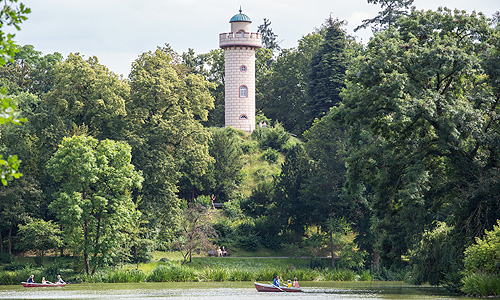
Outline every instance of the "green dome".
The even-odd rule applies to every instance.
[[[250,18],[247,15],[243,14],[241,9],[240,7],[239,14],[234,15],[229,22],[250,22],[250,23],[252,22]]]

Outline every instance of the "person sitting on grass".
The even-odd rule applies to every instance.
[[[225,247],[223,245],[222,250],[222,256],[228,256],[228,254]]]

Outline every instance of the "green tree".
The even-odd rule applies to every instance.
[[[410,273],[410,279],[413,284],[419,284],[428,283],[436,286],[456,282],[451,276],[457,276],[461,268],[461,263],[457,263],[457,258],[463,258],[463,247],[455,240],[456,236],[453,231],[454,229],[448,226],[443,222],[436,222],[434,230],[426,230],[422,236],[422,239],[412,248],[410,259],[410,263],[413,269]]]
[[[207,120],[209,110],[213,107],[213,99],[209,91],[214,85],[207,81],[200,75],[188,73],[185,66],[181,64],[179,56],[167,46],[143,54],[133,63],[130,75],[131,97],[127,106],[129,130],[127,138],[133,149],[134,164],[144,172],[145,180],[142,195],[141,209],[149,216],[149,226],[166,230],[171,230],[170,223],[177,219],[180,203],[177,196],[179,179],[183,182],[185,190],[193,190],[199,187],[209,165],[213,161],[208,152],[209,135],[200,123]]]
[[[20,30],[20,24],[27,19],[26,15],[32,11],[21,3],[16,7],[17,0],[6,0],[0,12],[0,29],[5,25],[8,26],[13,26],[18,30]],[[24,119],[18,119],[15,113],[16,106],[13,101],[13,99],[7,96],[6,89],[0,89],[0,124],[9,124],[7,123],[19,124],[25,121]],[[9,155],[6,161],[1,154],[0,157],[0,179],[3,185],[7,185],[7,182],[16,178],[19,178],[23,175],[17,171],[20,163],[16,155]],[[1,66],[5,65],[7,61],[10,61],[17,50],[13,40],[15,35],[10,33],[6,34],[3,30],[0,30],[0,67]]]
[[[261,95],[258,106],[265,115],[273,120],[280,122],[286,130],[300,136],[306,129],[304,117],[305,107],[308,97],[309,76],[312,56],[317,50],[321,44],[324,38],[322,34],[314,32],[307,35],[300,39],[296,48],[282,50],[277,57],[271,73],[265,78],[258,82],[258,88]]]
[[[342,100],[340,93],[345,86],[344,82],[347,65],[347,56],[345,52],[347,44],[346,34],[342,27],[345,21],[334,20],[331,16],[326,20],[325,29],[325,38],[320,47],[311,60],[311,69],[309,77],[308,93],[309,97],[306,103],[305,111],[306,121],[306,128],[312,124],[315,118],[320,118],[328,113],[331,107],[338,105]]]
[[[261,34],[262,38],[263,47],[270,49],[274,52],[274,51],[278,51],[279,52],[281,48],[279,45],[279,41],[277,41],[277,37],[278,37],[273,31],[271,27],[270,28],[271,23],[269,19],[264,18],[263,21],[264,23],[258,26],[258,28],[257,32]]]
[[[17,95],[21,92],[29,92],[40,96],[53,88],[55,76],[54,71],[56,64],[63,61],[63,56],[59,53],[43,55],[41,51],[36,51],[32,45],[26,45],[18,48],[18,51],[13,58],[13,61],[9,62],[4,66],[0,67],[0,85],[6,87],[9,94],[13,94]]]
[[[374,191],[373,207],[377,220],[378,238],[383,260],[388,265],[401,265],[401,257],[430,225],[435,220],[443,220],[461,231],[463,244],[477,235],[499,217],[497,188],[493,183],[497,177],[497,149],[490,144],[498,140],[498,131],[489,124],[496,118],[496,104],[499,97],[492,92],[480,60],[488,54],[488,43],[492,32],[485,17],[481,14],[441,9],[436,12],[413,11],[409,16],[399,18],[395,26],[379,33],[370,41],[364,54],[357,57],[349,71],[343,102],[335,117],[342,124],[350,127],[352,151],[347,159],[348,173],[346,186],[355,191],[358,184],[365,184]]]
[[[65,241],[77,253],[82,255],[86,273],[93,275],[98,267],[109,264],[123,241],[129,239],[128,234],[122,230],[129,223],[134,223],[140,214],[132,200],[131,193],[132,189],[139,189],[143,180],[141,172],[137,171],[131,163],[131,148],[126,144],[109,140],[99,141],[91,137],[81,136],[74,136],[63,140],[57,151],[49,161],[47,166],[49,174],[61,185],[56,199],[50,204],[50,208],[57,216],[64,229]]]
[[[397,19],[401,16],[407,16],[408,14],[407,10],[410,8],[414,1],[415,0],[367,0],[368,3],[379,4],[383,10],[379,12],[377,16],[371,19],[366,19],[362,21],[362,24],[355,28],[354,31],[357,31],[361,29],[364,29],[370,26],[373,32],[381,31],[395,24]]]
[[[32,250],[36,252],[37,256],[41,257],[41,263],[43,266],[46,251],[62,246],[61,232],[58,225],[50,221],[45,221],[41,219],[32,219],[25,225],[19,225],[20,244],[17,244],[18,249],[27,250]]]
[[[300,241],[307,227],[310,223],[310,215],[303,212],[310,211],[312,207],[309,207],[307,202],[303,201],[301,190],[306,181],[309,174],[309,166],[306,153],[300,143],[288,150],[283,163],[281,171],[276,180],[274,198],[276,205],[276,210],[277,216],[275,220],[281,225],[285,233],[289,233],[294,241]]]
[[[99,139],[111,138],[116,139],[124,139],[121,135],[126,114],[125,104],[130,92],[129,85],[115,74],[99,63],[97,57],[91,57],[86,60],[78,54],[70,54],[66,60],[56,66],[54,71],[55,75],[53,90],[49,92],[45,98],[58,116],[64,120],[66,131],[70,132],[74,126],[87,126],[89,133]]]

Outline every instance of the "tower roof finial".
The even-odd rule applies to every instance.
[[[241,15],[242,11],[241,5],[240,4],[239,14],[240,13]]]

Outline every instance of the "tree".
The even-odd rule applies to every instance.
[[[54,71],[55,75],[53,90],[49,92],[45,98],[58,116],[63,119],[66,131],[70,132],[74,126],[87,126],[89,133],[99,139],[124,139],[122,131],[126,114],[125,104],[130,92],[130,86],[115,74],[99,63],[97,57],[91,57],[86,60],[78,54],[70,54],[66,60],[56,66]]]
[[[20,244],[17,245],[18,248],[24,250],[32,250],[37,252],[37,256],[41,257],[41,263],[43,266],[46,251],[62,246],[62,240],[60,236],[61,233],[58,225],[50,221],[45,221],[41,219],[32,219],[25,225],[19,225]]]
[[[275,34],[270,26],[271,24],[270,20],[269,20],[265,18],[263,20],[264,23],[258,26],[258,28],[257,32],[261,34],[262,38],[263,47],[264,47],[273,51],[278,51],[278,53],[281,49],[277,40],[277,35]]]
[[[325,27],[326,29],[325,38],[322,44],[311,60],[311,69],[309,77],[310,83],[308,86],[308,93],[309,97],[306,103],[305,111],[306,121],[306,128],[312,124],[315,118],[320,118],[328,113],[330,108],[339,104],[342,100],[340,93],[344,87],[345,74],[347,67],[347,56],[345,52],[347,44],[346,35],[342,27],[345,22],[333,19],[331,16],[326,21]]]
[[[177,245],[183,253],[183,260],[181,264],[183,265],[187,262],[192,263],[192,254],[194,251],[207,250],[213,249],[213,244],[210,239],[218,237],[212,226],[213,218],[213,211],[207,207],[200,204],[193,203],[191,206],[185,209],[182,215],[181,229],[180,234],[181,235]]]
[[[64,229],[64,240],[77,253],[82,255],[86,273],[93,275],[99,265],[105,265],[112,261],[113,256],[122,242],[128,239],[128,234],[121,230],[130,223],[134,223],[140,215],[131,197],[132,189],[139,189],[143,180],[141,172],[137,171],[131,163],[131,147],[127,144],[109,140],[99,141],[91,137],[81,136],[74,136],[70,138],[64,138],[57,151],[47,164],[48,172],[61,185],[56,199],[48,206],[57,216]]]
[[[397,19],[401,16],[408,16],[407,8],[408,10],[415,0],[367,0],[368,3],[376,4],[380,4],[382,9],[375,18],[363,20],[361,25],[355,28],[354,31],[367,28],[367,27],[371,26],[373,32],[381,31],[395,24]]]
[[[8,248],[7,253],[12,256],[13,237],[15,237],[19,225],[23,224],[31,217],[39,217],[42,204],[42,192],[37,181],[30,176],[25,176],[0,189],[0,218],[3,222],[0,222],[0,253],[4,253],[3,244],[3,237],[6,236]]]
[[[145,180],[142,192],[141,210],[148,215],[149,226],[165,231],[171,230],[173,222],[177,219],[180,205],[177,195],[179,179],[186,185],[186,191],[198,187],[209,165],[213,161],[208,152],[209,135],[200,123],[207,120],[209,110],[213,107],[213,99],[209,90],[214,85],[204,80],[202,76],[188,73],[185,66],[181,64],[179,56],[167,46],[143,54],[133,63],[130,75],[131,93],[130,101],[127,105],[128,141],[133,147],[133,163],[144,172]]]
[[[296,241],[300,240],[304,233],[307,225],[310,224],[310,215],[303,212],[310,211],[312,207],[309,207],[307,202],[303,201],[301,190],[306,181],[309,174],[309,166],[306,154],[302,145],[298,144],[289,150],[285,157],[280,174],[276,180],[274,199],[276,203],[277,221],[282,227],[284,231],[292,234],[292,238]]]
[[[500,217],[498,190],[493,183],[498,177],[498,153],[492,143],[498,140],[498,130],[491,125],[497,116],[498,95],[493,94],[480,60],[487,55],[491,31],[484,15],[441,9],[436,12],[412,11],[409,16],[399,18],[395,26],[379,33],[370,41],[364,54],[359,56],[350,68],[342,104],[334,117],[339,123],[350,127],[352,149],[347,160],[348,172],[346,185],[354,191],[360,184],[374,191],[373,207],[377,222],[378,237],[383,261],[387,266],[401,264],[401,258],[435,220],[444,221],[460,230],[461,242],[466,243]]]
[[[16,0],[6,0],[0,12],[0,29],[5,25],[9,26],[13,26],[18,30],[20,30],[20,24],[27,19],[26,15],[32,11],[21,3],[20,2],[19,7],[15,7]],[[5,89],[0,89],[0,124],[9,124],[7,123],[19,124],[25,121],[24,119],[18,119],[15,114],[16,107],[12,98],[8,97]],[[0,179],[3,185],[7,185],[7,182],[16,178],[19,178],[23,175],[17,171],[20,163],[16,155],[9,155],[6,161],[4,160],[2,155],[0,155]],[[13,41],[15,34],[5,34],[5,31],[0,30],[0,66],[5,65],[7,61],[11,60],[16,50],[16,46]]]
[[[309,75],[312,57],[321,44],[324,38],[322,34],[318,33],[311,33],[299,39],[299,45],[295,48],[282,50],[277,57],[272,70],[266,77],[259,81],[257,87],[261,95],[258,106],[265,115],[273,120],[280,122],[286,130],[300,136],[306,129],[306,120],[304,120],[305,106],[308,97]]]

